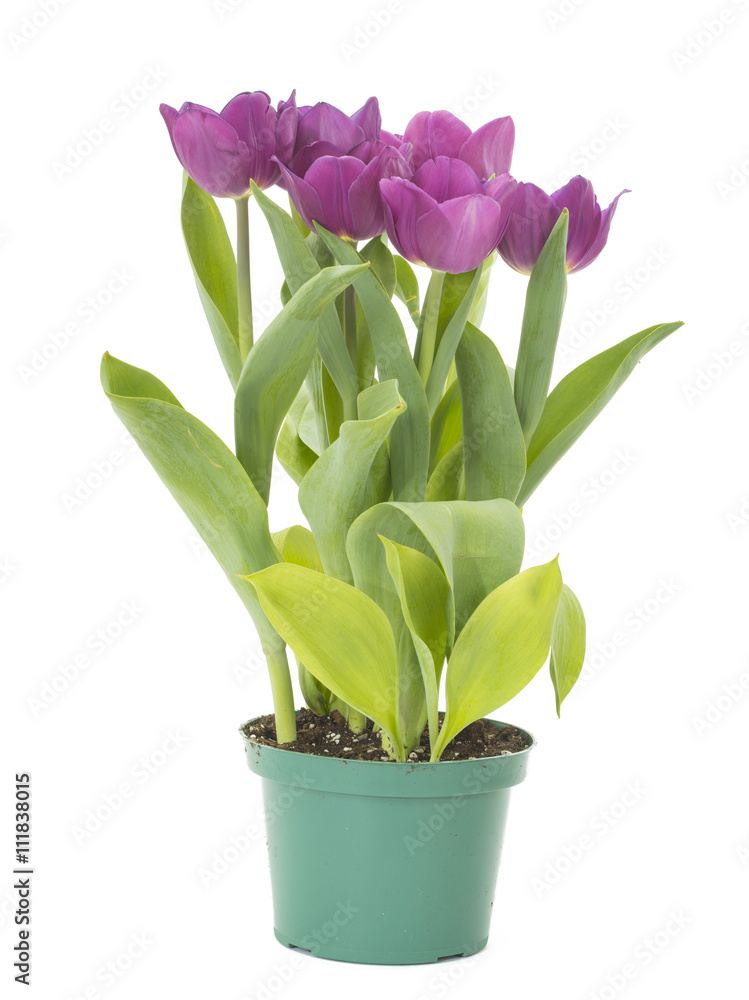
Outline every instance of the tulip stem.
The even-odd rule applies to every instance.
[[[343,292],[343,322],[345,340],[355,373],[358,371],[357,321],[356,316],[356,293],[353,285],[349,285]]]
[[[437,343],[437,334],[442,292],[446,272],[433,270],[425,297],[424,308],[422,314],[422,325],[418,342],[418,356],[417,363],[420,376],[424,385],[426,385],[433,364]]]
[[[271,685],[276,727],[276,737],[278,743],[287,743],[295,740],[297,735],[296,724],[296,716],[294,706],[294,696],[287,656],[285,647],[273,652],[266,652],[266,658]]]
[[[253,327],[250,263],[249,218],[249,197],[235,199],[237,215],[237,289],[239,348],[241,361],[244,362],[253,345]]]

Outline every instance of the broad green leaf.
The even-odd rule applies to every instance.
[[[441,398],[456,351],[472,308],[481,277],[481,267],[473,271],[457,275],[446,274],[442,287],[435,357],[426,384],[426,393],[430,416],[434,413]]]
[[[252,191],[270,227],[287,283],[292,293],[296,292],[311,278],[320,271],[320,265],[291,217],[253,183]],[[345,344],[340,322],[334,305],[330,305],[324,311],[318,327],[320,355],[342,398],[354,413],[358,384],[358,380]],[[358,256],[354,263],[360,263]]]
[[[371,264],[372,270],[382,285],[389,299],[392,299],[397,283],[396,269],[393,255],[383,241],[382,237],[378,236],[369,241],[359,252],[363,259]]]
[[[519,507],[524,504],[542,480],[601,411],[625,381],[645,354],[681,326],[681,321],[650,327],[585,362],[562,379],[550,394],[528,449],[528,470],[517,500]]]
[[[274,532],[271,536],[276,547],[285,561],[320,572],[324,571],[319,554],[312,532],[306,527],[299,525],[294,525],[279,532]]]
[[[543,666],[549,654],[553,626],[561,592],[562,579],[556,559],[546,565],[529,569],[511,578],[489,594],[477,608],[458,637],[449,659],[446,678],[446,714],[437,744],[432,749],[432,760],[438,760],[451,740],[468,725],[496,710],[518,694]]]
[[[575,595],[567,586],[563,585],[553,629],[551,645],[550,670],[555,692],[557,713],[560,717],[562,703],[572,689],[580,674],[584,662],[586,643],[586,628],[584,614],[579,601]]]
[[[317,348],[317,321],[325,308],[340,291],[358,278],[368,266],[360,265],[353,267],[330,267],[318,273],[300,288],[251,349],[241,373],[235,399],[235,425],[237,456],[263,499],[268,503],[274,450],[282,423],[304,381]]]
[[[222,216],[213,198],[197,186],[185,172],[181,208],[181,224],[189,259],[192,267],[197,288],[217,349],[233,387],[236,388],[242,366],[239,348],[236,264],[234,253]]]
[[[466,500],[481,500],[501,497],[511,500],[516,498],[526,472],[525,444],[514,400],[512,386],[503,361],[494,343],[472,324],[467,323],[456,353],[456,365],[460,391]]]
[[[467,620],[488,593],[518,573],[523,558],[525,538],[523,519],[517,507],[506,499],[486,501],[464,501],[410,504],[391,502],[378,505],[359,516],[349,531],[346,546],[356,586],[378,602],[393,623],[397,642],[399,634],[400,603],[389,576],[382,546],[377,537],[379,533],[394,542],[414,548],[439,561],[451,588],[448,604],[448,651]]]
[[[425,694],[431,743],[436,741],[439,727],[438,712],[439,685],[447,645],[447,603],[450,588],[443,571],[435,561],[416,549],[393,542],[380,535],[385,550],[388,570],[399,597],[403,616],[417,655],[423,690],[415,692],[399,703],[399,719],[406,752],[419,740],[424,724],[422,709]],[[399,689],[403,693],[403,677]]]
[[[462,419],[460,393],[458,382],[454,380],[448,387],[439,403],[431,420],[431,435],[429,469],[430,476],[438,464],[452,448],[462,440]]]
[[[418,281],[414,272],[409,263],[403,258],[397,255],[393,257],[396,273],[396,281],[395,294],[406,307],[414,323],[418,328],[420,317],[420,302]]]
[[[387,499],[390,494],[390,479],[385,442],[395,422],[407,408],[394,380],[373,385],[359,395],[359,420],[343,422],[339,438],[323,453],[304,479],[299,490],[299,504],[313,530],[326,574],[351,582],[352,576],[346,553],[346,539],[350,525],[366,509]]]
[[[305,444],[302,439],[300,433],[301,426],[305,418],[305,413],[310,404],[309,394],[304,385],[291,406],[280,431],[276,446],[276,453],[281,465],[298,486],[306,474],[318,458],[317,453]]]
[[[344,702],[377,722],[392,738],[401,758],[403,754],[395,710],[397,675],[397,653],[392,631],[382,610],[367,596],[344,582],[306,568],[289,564],[279,564],[251,576],[250,581],[256,590],[262,607],[269,620],[313,675]]]
[[[568,228],[568,211],[564,208],[534,265],[528,284],[514,384],[515,400],[526,443],[530,441],[543,411],[550,383],[567,290],[566,252]]]
[[[290,213],[293,221],[303,238],[307,238],[310,234],[310,230],[299,214],[291,198],[289,196],[289,201]]]
[[[255,592],[241,577],[277,562],[279,554],[271,539],[265,505],[236,457],[213,432],[182,407],[170,391],[155,376],[104,354],[101,373],[103,387],[114,409],[219,563],[253,617],[266,653],[282,651],[283,644],[261,611]]]
[[[407,410],[394,426],[389,442],[394,498],[401,500],[416,501],[425,499],[429,451],[429,421],[424,388],[412,358],[400,317],[377,278],[371,274],[364,274],[357,283],[356,292],[366,318],[375,351],[380,381],[397,380],[399,391],[407,405]],[[361,260],[355,249],[349,244],[318,226],[321,237],[340,264],[354,265]]]
[[[316,444],[313,450],[319,454],[330,445],[330,441],[326,411],[322,360],[318,352],[313,354],[305,382],[309,396],[310,404],[300,425],[300,435],[304,441],[304,427],[312,424],[315,429],[314,437]]]
[[[466,485],[464,465],[464,446],[461,438],[437,464],[428,481],[425,499],[429,502],[459,500],[466,499]]]

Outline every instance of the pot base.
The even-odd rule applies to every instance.
[[[476,954],[485,948],[488,941],[488,935],[474,946],[464,948],[461,952],[455,954],[441,955],[433,951],[401,952],[390,955],[369,950],[358,952],[332,947],[321,946],[317,949],[308,949],[274,927],[274,934],[278,942],[289,949],[303,951],[315,957],[358,964],[403,965],[434,964],[449,960],[463,958]]]

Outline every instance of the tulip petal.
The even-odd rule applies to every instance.
[[[501,209],[493,199],[481,194],[470,194],[440,204],[417,220],[416,225],[417,238],[425,263],[432,268],[453,273],[461,273],[476,268],[490,255],[497,245],[501,222]]]
[[[360,127],[366,139],[372,139],[376,140],[380,139],[381,117],[378,99],[374,96],[369,98],[361,109],[360,109],[351,116],[351,120]]]
[[[508,116],[494,120],[478,128],[463,144],[459,152],[460,159],[469,164],[482,180],[487,180],[494,175],[509,173],[515,138],[515,129],[513,119]]]
[[[172,138],[174,121],[175,121],[178,115],[178,111],[174,108],[164,103],[161,103],[159,109],[161,114],[166,124],[171,139]]]
[[[294,174],[283,164],[277,161],[282,176],[284,189],[288,191],[290,197],[306,225],[311,229],[315,220],[320,220],[323,214],[319,196],[315,190],[301,178]]]
[[[341,150],[334,145],[326,141],[320,141],[302,147],[294,156],[288,165],[291,171],[299,177],[304,177],[307,171],[315,161],[323,156],[341,156]],[[280,155],[277,159],[281,160]]]
[[[518,183],[510,219],[499,245],[498,250],[503,259],[516,270],[525,274],[530,274],[537,259],[561,212],[549,195],[532,183]]]
[[[566,259],[568,272],[577,269],[580,261],[594,240],[600,228],[601,212],[590,181],[579,175],[551,195],[551,199],[560,211],[566,207],[569,212],[569,224]]]
[[[350,188],[366,167],[359,159],[347,156],[327,156],[316,160],[305,175],[304,183],[316,191],[321,207],[321,213],[314,217],[314,221],[321,223],[324,227],[338,236],[356,239],[355,228],[348,196]],[[300,207],[300,213],[304,217]]]
[[[298,124],[296,149],[320,140],[330,142],[341,151],[347,151],[366,138],[362,129],[348,116],[330,104],[322,102],[315,105],[301,117]]]
[[[421,112],[414,116],[408,124],[404,134],[404,141],[412,143],[414,150],[414,165],[416,169],[428,159],[433,159],[438,156],[458,157],[461,147],[471,135],[471,130],[466,124],[448,111],[437,111],[435,112]]]
[[[517,181],[510,174],[502,174],[483,184],[483,190],[484,194],[494,199],[501,209],[503,222],[500,227],[499,239],[503,236],[511,218],[517,190]]]
[[[235,198],[244,196],[249,189],[250,171],[250,156],[246,145],[240,141],[234,128],[217,114],[195,106],[191,106],[180,112],[174,121],[172,135],[174,147],[180,162],[194,181],[205,191],[214,196]]]
[[[414,174],[413,181],[438,202],[442,202],[469,194],[481,194],[483,190],[481,182],[472,168],[461,160],[444,156],[439,156],[434,159],[425,161]]]
[[[247,92],[236,95],[221,112],[221,117],[235,129],[240,140],[246,144],[250,154],[250,176],[261,189],[268,187],[279,178],[279,170],[270,160],[276,153],[276,132],[278,120],[276,111],[272,108],[269,96],[261,91],[252,93]]]
[[[599,231],[585,253],[574,267],[570,266],[568,260],[568,270],[572,272],[581,270],[594,261],[606,245],[610,227],[619,199],[624,193],[630,193],[628,189],[623,189],[612,202],[601,214]]]
[[[419,217],[436,208],[437,204],[433,198],[410,181],[402,178],[393,178],[380,181],[380,191],[384,201],[386,228],[389,238],[401,256],[414,263],[424,263],[419,247],[416,228]]]

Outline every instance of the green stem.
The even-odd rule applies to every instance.
[[[419,342],[418,363],[418,369],[422,382],[426,385],[433,364],[436,347],[436,342],[442,290],[445,276],[445,272],[433,270],[425,298],[424,307],[422,316],[423,322]]]
[[[343,292],[343,319],[344,333],[346,345],[353,365],[354,371],[358,371],[357,321],[356,318],[356,293],[353,285],[349,285]]]
[[[290,742],[296,739],[296,718],[294,706],[294,695],[286,651],[285,647],[279,650],[265,653],[270,678],[276,725],[277,742],[282,743]]]
[[[237,215],[237,291],[239,330],[239,349],[242,362],[246,359],[253,345],[253,327],[250,264],[249,211],[249,197],[235,199]]]
[[[347,721],[350,729],[355,733],[362,733],[366,728],[366,715],[354,709],[349,706],[347,714]]]

